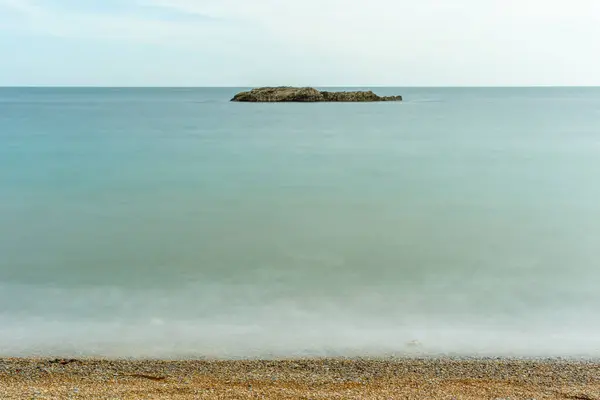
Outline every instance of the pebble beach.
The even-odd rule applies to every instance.
[[[111,399],[349,399],[572,399],[589,400],[600,399],[600,362],[594,361],[551,359],[533,360],[492,358],[484,359],[427,358],[393,359],[327,359],[162,361],[147,360],[43,359],[11,359],[0,359],[0,399]]]

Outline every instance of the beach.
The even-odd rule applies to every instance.
[[[477,359],[432,358],[380,359],[326,359],[165,361],[70,359],[12,359],[0,359],[0,398],[4,400],[17,399],[254,399],[504,399],[600,399],[600,363],[595,361],[563,360],[559,359],[535,360],[493,358]]]

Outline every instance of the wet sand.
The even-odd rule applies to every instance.
[[[394,399],[561,399],[600,400],[600,362],[555,360],[463,359],[433,359],[300,359],[273,361],[129,361],[58,359],[0,359],[0,399],[111,399]]]

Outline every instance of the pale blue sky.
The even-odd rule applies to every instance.
[[[600,0],[235,0],[0,0],[0,85],[181,86],[328,85],[388,85],[392,86],[485,85],[600,85]]]

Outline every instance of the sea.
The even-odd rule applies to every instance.
[[[366,103],[233,103],[228,100],[242,88],[0,88],[0,356],[64,356],[136,358],[224,358],[462,356],[507,357],[600,357],[600,88],[375,88],[379,95],[404,95],[404,102]]]

